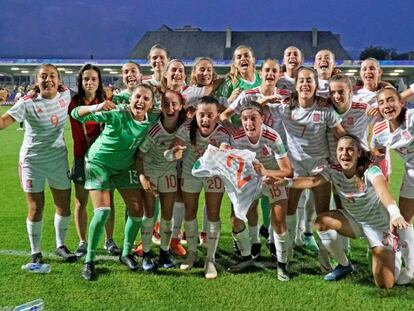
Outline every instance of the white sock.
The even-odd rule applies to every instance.
[[[212,222],[208,221],[207,238],[207,259],[211,259],[213,260],[215,259],[215,255],[220,237],[221,223],[220,221],[214,222]]]
[[[28,219],[26,219],[26,223],[28,235],[29,240],[31,249],[31,254],[33,254],[41,252],[41,238],[42,234],[43,220],[41,220],[37,222],[33,222]]]
[[[338,238],[338,234],[337,231],[333,230],[328,230],[324,231],[319,231],[318,234],[322,243],[331,255],[339,264],[343,266],[347,266],[349,265],[349,261],[343,249],[342,244]]]
[[[405,229],[398,229],[397,232],[399,236],[400,247],[403,261],[405,265],[406,269],[408,269],[412,274],[414,271],[414,233],[412,225]]]
[[[274,238],[278,262],[283,263],[287,263],[288,259],[288,236],[287,232],[281,233],[283,234],[277,234],[275,231],[273,234]]]
[[[172,232],[172,221],[170,220],[166,220],[162,218],[161,217],[160,224],[160,230],[161,244],[160,246],[162,250],[167,251],[169,248]]]
[[[267,243],[270,244],[274,243],[275,239],[274,241],[274,233],[273,235],[274,231],[272,225],[270,225],[268,229],[269,237]]]
[[[197,218],[194,219],[189,221],[184,220],[184,225],[188,246],[188,250],[192,252],[196,252],[197,251],[198,239],[198,227]]]
[[[253,244],[260,243],[259,234],[259,225],[254,225],[256,226],[249,226],[249,231],[250,243]]]
[[[307,194],[306,196],[307,190],[304,190],[301,195],[299,200],[296,212],[297,217],[296,230],[296,235],[301,234],[304,232],[305,228],[305,207],[307,199]]]
[[[207,232],[208,228],[208,223],[207,208],[206,203],[204,203],[203,210],[203,217],[202,228],[202,232]]]
[[[242,256],[245,257],[251,255],[251,247],[249,235],[249,232],[246,227],[240,232],[236,234],[234,233],[233,232],[233,237],[236,241],[237,243]]]
[[[294,215],[288,215],[286,216],[286,220],[288,239],[288,254],[289,260],[293,255],[293,245],[295,237],[296,231],[296,223],[297,219],[296,218],[296,214],[292,214]]]
[[[178,238],[178,236],[180,232],[184,217],[185,210],[184,203],[182,202],[176,202],[174,203],[173,212],[173,221],[172,238]]]
[[[65,239],[67,231],[69,226],[70,220],[70,216],[63,216],[56,214],[55,214],[54,218],[54,222],[56,238],[56,247],[58,248],[64,245],[65,245]]]
[[[150,251],[151,247],[151,242],[153,230],[154,222],[154,217],[144,217],[142,221],[141,230],[141,237],[143,248],[143,252],[147,253]]]

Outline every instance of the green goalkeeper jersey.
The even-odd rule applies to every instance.
[[[89,161],[100,164],[114,170],[124,170],[135,164],[135,155],[137,148],[145,138],[148,129],[151,123],[148,121],[148,117],[143,121],[135,121],[130,111],[128,105],[120,104],[117,108],[110,111],[101,111],[80,117],[78,114],[79,107],[75,108],[71,114],[73,118],[81,122],[93,121],[107,124],[100,135],[88,150],[87,155]]]
[[[125,104],[129,104],[130,99],[131,95],[127,89],[124,89],[118,94],[114,96],[113,96],[112,100],[116,105]]]

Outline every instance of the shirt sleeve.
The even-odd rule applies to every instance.
[[[273,148],[273,152],[274,150],[276,160],[279,159],[283,158],[287,156],[287,152],[282,140],[279,135],[274,143]]]
[[[241,107],[246,104],[247,100],[246,101],[246,96],[245,92],[243,92],[227,107],[233,110],[236,114],[240,114]]]
[[[147,153],[150,149],[151,150],[154,145],[155,145],[154,140],[151,136],[147,135],[145,139],[139,147],[139,150],[143,152],[143,153]]]
[[[372,165],[366,170],[365,174],[368,181],[372,184],[373,180],[378,176],[381,176],[385,178],[380,168],[376,165]]]
[[[82,106],[77,107],[72,110],[71,114],[72,118],[82,123],[84,123],[88,121],[92,121],[101,123],[105,123],[112,124],[117,118],[116,116],[122,115],[121,114],[119,109],[114,109],[110,111],[100,111],[95,113],[91,113],[84,116],[79,116],[78,111]]]
[[[189,134],[189,132],[186,127],[190,125],[187,123],[185,123],[181,125],[177,131],[176,136],[178,138],[185,142],[188,140]]]
[[[332,108],[330,108],[327,112],[326,117],[327,115],[326,122],[327,120],[327,125],[329,128],[333,128],[343,121],[342,120],[342,119],[338,113]]]
[[[23,98],[21,98],[6,112],[17,122],[23,122],[26,118],[26,104]]]

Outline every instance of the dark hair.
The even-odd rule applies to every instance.
[[[182,108],[179,114],[176,126],[177,129],[181,124],[183,124],[186,118],[186,114],[184,106],[185,106],[185,100],[181,93],[177,92],[173,90],[166,90],[166,92],[161,94],[161,108],[167,92],[169,92],[175,94],[179,99],[179,101],[182,106]],[[161,113],[159,118],[162,123],[164,118],[164,117],[163,113]]]
[[[77,77],[77,81],[78,93],[73,97],[76,101],[77,105],[83,105],[83,100],[85,96],[85,92],[82,85],[83,77],[84,72],[88,70],[94,70],[98,75],[99,82],[95,97],[99,102],[101,102],[105,99],[102,80],[100,71],[98,67],[94,65],[90,64],[85,64],[80,70]]]
[[[240,111],[240,115],[241,115],[243,111],[250,109],[258,111],[263,117],[263,109],[262,105],[261,105],[256,101],[251,101],[241,107]]]
[[[190,123],[190,134],[189,132],[191,144],[196,147],[196,136],[198,127],[196,118],[196,114],[194,116]],[[218,101],[215,97],[211,96],[204,96],[199,99],[199,100],[196,106],[196,110],[198,106],[198,105],[203,104],[212,105],[216,105],[217,110],[219,110],[219,106],[220,106]]]
[[[363,179],[364,175],[364,173],[369,167],[375,163],[374,159],[375,159],[372,152],[366,150],[362,147],[360,139],[356,136],[352,134],[344,134],[338,138],[338,142],[343,139],[352,139],[357,148],[361,153],[357,160],[356,171],[356,176],[360,178],[361,179]]]
[[[377,101],[379,96],[382,93],[387,90],[391,91],[397,96],[399,101],[402,101],[402,98],[400,94],[393,86],[388,86],[388,85],[384,87],[377,91],[376,96]],[[405,122],[406,117],[406,113],[407,109],[404,105],[404,107],[402,107],[400,113],[397,117],[396,119],[399,125],[400,125]]]
[[[316,91],[319,84],[318,80],[318,76],[316,70],[312,68],[303,66],[300,66],[297,71],[294,84],[295,85],[295,89],[292,94],[290,98],[289,105],[291,109],[293,109],[297,107],[299,105],[298,100],[298,94],[296,90],[296,86],[298,79],[299,73],[302,71],[307,70],[311,72],[312,72],[313,75],[315,80],[316,86],[314,97],[317,98],[319,97],[317,96],[316,95]]]
[[[56,72],[58,76],[59,81],[61,81],[60,73],[56,66],[52,64],[48,63],[44,63],[46,64],[42,64],[35,69],[35,77],[37,82],[37,77],[39,73],[40,70],[46,67],[50,67],[54,69]]]
[[[135,65],[138,69],[140,73],[142,73],[142,69],[140,65],[137,63],[133,61],[129,61],[125,63],[121,68],[125,65],[127,64],[131,64]]]

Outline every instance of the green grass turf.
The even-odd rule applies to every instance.
[[[294,277],[292,281],[284,283],[277,281],[268,251],[263,251],[264,257],[259,263],[261,267],[247,274],[231,275],[224,270],[234,261],[231,255],[231,238],[229,220],[229,202],[227,197],[222,208],[222,217],[223,225],[217,261],[219,270],[219,277],[213,281],[204,280],[202,263],[195,269],[189,272],[182,272],[178,269],[162,270],[157,274],[146,274],[140,271],[132,273],[115,260],[101,260],[99,267],[99,280],[95,282],[86,282],[79,276],[83,263],[65,264],[53,257],[46,259],[52,266],[52,273],[45,275],[38,275],[21,271],[19,267],[29,261],[29,256],[0,253],[0,311],[40,297],[44,299],[46,310],[192,310],[233,310],[340,310],[409,310],[414,308],[414,294],[412,286],[399,287],[389,290],[378,289],[373,285],[366,258],[366,242],[353,240],[351,258],[357,270],[353,275],[340,282],[330,283],[323,281],[315,256],[297,250],[290,267]],[[17,172],[18,154],[24,132],[16,131],[17,123],[0,133],[0,252],[6,250],[29,251],[29,245],[25,227],[26,207],[23,193],[20,187]],[[53,221],[54,210],[49,190],[47,190],[42,245],[43,252],[52,253],[55,248]],[[124,205],[116,194],[116,216],[115,239],[120,246],[123,238]],[[393,156],[394,164],[391,185],[392,194],[397,195],[400,186],[402,171],[401,162]],[[74,251],[78,241],[72,220],[67,242],[68,246]],[[68,126],[66,133],[66,139],[71,154],[72,143]],[[0,110],[3,114],[8,108],[2,107]],[[154,257],[159,251],[154,247]],[[100,252],[104,254],[101,243]]]

